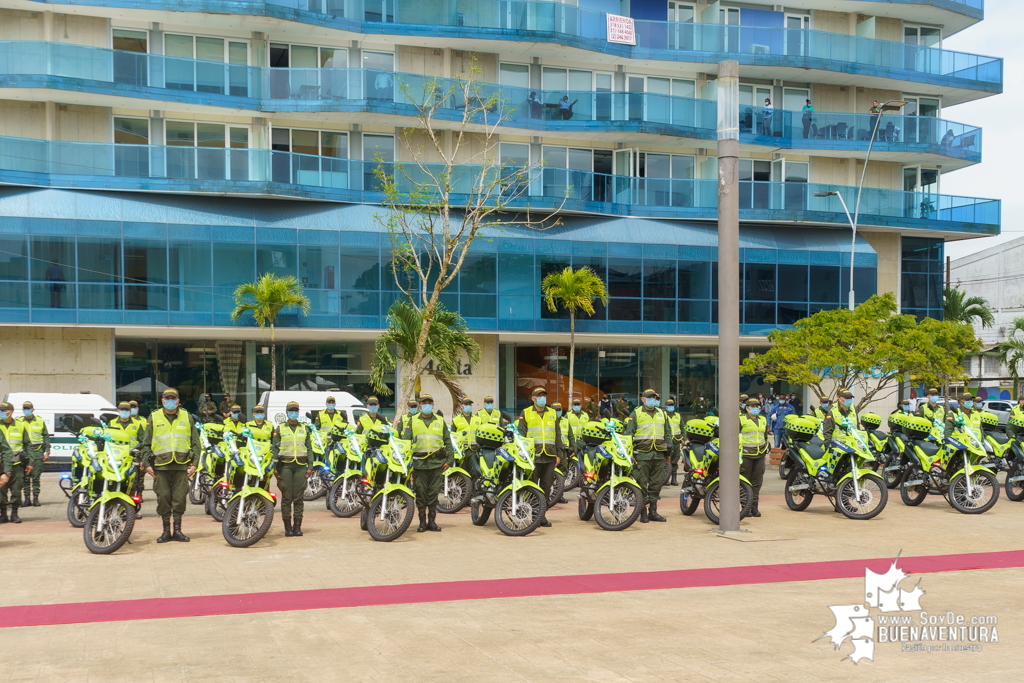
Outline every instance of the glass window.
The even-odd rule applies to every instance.
[[[149,121],[146,119],[140,119],[120,117],[113,117],[114,139],[114,144],[120,144],[149,145]]]
[[[292,245],[265,245],[257,244],[256,251],[257,278],[267,273],[272,273],[278,276],[296,276],[297,272],[296,263],[296,247]]]
[[[4,235],[3,246],[0,250],[0,280],[28,280],[28,238],[24,236],[12,235]]]
[[[459,310],[464,317],[495,318],[496,316],[497,297],[492,295],[478,294],[461,294]]]
[[[839,289],[840,285],[840,277],[839,268],[831,266],[810,266],[810,298],[812,302],[829,303],[839,303],[840,299]]]
[[[338,248],[322,246],[300,246],[299,251],[299,279],[303,286],[310,289],[325,289],[332,290],[338,288]]]
[[[646,299],[646,297],[643,302],[643,321],[675,322],[676,313],[676,302],[674,299],[668,300]]]
[[[291,151],[295,153],[315,156],[319,155],[319,134],[317,131],[305,130],[292,130],[291,143],[292,147]]]
[[[804,265],[789,265],[779,264],[778,269],[778,301],[807,302],[808,298],[808,268]]]
[[[791,325],[804,318],[807,317],[807,303],[779,303],[777,307],[778,321],[778,325]]]
[[[376,291],[342,291],[340,294],[340,311],[342,315],[380,316],[380,293]]]
[[[124,240],[124,263],[126,283],[135,284],[167,284],[167,243],[162,240]]]
[[[176,57],[192,59],[194,55],[193,50],[193,37],[187,36],[168,34],[164,34],[165,54],[170,57]]]
[[[121,270],[121,239],[101,238],[86,238],[78,237],[78,281],[83,282],[120,282]],[[84,296],[80,291],[80,297]]]
[[[125,310],[139,310],[166,311],[168,306],[167,286],[126,285],[124,288]]]
[[[772,301],[776,300],[775,281],[775,264],[745,264],[744,268],[745,296],[745,300],[757,300]]]
[[[75,268],[74,237],[68,236],[31,237],[31,279],[38,282],[62,282],[75,280]]]
[[[694,301],[680,300],[678,303],[678,322],[710,322],[710,301]]]
[[[496,259],[493,254],[468,255],[459,274],[460,286],[460,291],[464,293],[480,293],[493,294],[497,292]]]
[[[499,82],[502,86],[507,86],[525,89],[529,87],[529,65],[524,64],[500,63]]]
[[[615,298],[610,298],[608,308],[608,320],[631,321],[640,321],[642,308],[641,303],[641,299]]]
[[[344,289],[369,290],[381,290],[381,274],[380,253],[378,249],[366,249],[352,248],[343,246],[341,252],[341,265],[339,273],[339,288]]]
[[[643,294],[645,298],[676,298],[676,262],[672,260],[661,260],[645,259],[643,264],[644,276],[644,287]]]
[[[0,282],[0,308],[27,308],[29,297],[29,286],[27,283],[5,282]]]
[[[33,308],[41,309],[45,308],[58,309],[76,309],[76,284],[58,281],[52,281],[44,283],[31,283],[31,304]]]
[[[201,312],[210,313],[212,309],[212,294],[210,288],[190,287],[169,287],[169,310],[176,312]]]
[[[609,295],[613,297],[641,297],[642,262],[638,259],[608,258]]]
[[[744,324],[751,325],[775,325],[775,305],[770,303],[763,303],[749,302],[744,305],[745,312],[744,317]]]
[[[678,261],[678,296],[682,299],[711,299],[711,263],[702,261]]]
[[[118,285],[81,284],[78,287],[78,308],[96,310],[117,310],[121,308],[120,297],[122,288]]]
[[[499,268],[498,291],[502,294],[514,294],[533,295],[538,287],[537,287],[534,275],[534,258],[532,254],[502,254],[499,259]]]
[[[211,248],[208,242],[197,242],[171,241],[169,252],[169,280],[171,284],[199,286],[211,286]]]
[[[214,286],[235,286],[255,280],[254,253],[254,248],[251,244],[213,243],[213,262],[217,265],[214,269]]]
[[[392,170],[389,162],[394,162],[394,136],[363,134],[363,159],[364,189],[371,191],[379,191],[379,181],[375,174],[379,165],[383,164],[384,172],[390,174]]]

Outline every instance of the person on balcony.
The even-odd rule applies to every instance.
[[[869,134],[873,140],[875,134],[876,128],[881,112],[878,100],[873,100],[873,104],[868,113],[871,115],[870,124],[871,133]]]
[[[566,94],[558,104],[558,113],[561,119],[566,120],[570,120],[573,115],[573,106],[579,101],[577,99],[570,103]]]
[[[772,127],[773,107],[770,98],[765,98],[762,114],[762,135],[772,135]]]
[[[530,95],[527,101],[531,118],[539,119],[543,118],[543,113],[544,109],[543,104],[538,98],[536,91],[530,93]]]
[[[803,139],[810,139],[813,120],[814,107],[813,107],[811,99],[806,99],[806,102],[802,109]]]

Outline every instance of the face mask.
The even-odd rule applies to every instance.
[[[760,411],[760,407],[754,407],[750,408],[750,414],[754,416],[755,416],[759,415]]]
[[[933,395],[929,396],[928,397],[928,401],[931,403],[936,403],[938,398],[937,396]]]
[[[327,410],[331,411],[335,411],[336,404],[332,402],[326,404]]]
[[[368,407],[368,411],[372,414],[376,414],[379,410],[379,406],[377,405],[369,405]]]
[[[826,403],[822,403],[821,405],[821,409],[824,411],[828,411],[830,407],[830,404]]]
[[[670,413],[673,413],[675,409],[675,406],[667,406],[666,410]]]
[[[415,415],[418,413],[419,409],[417,408],[410,408],[409,413],[411,415]]]
[[[546,405],[546,397],[542,396],[536,399],[536,405],[539,407],[545,407]]]
[[[562,411],[560,410],[556,410],[555,413],[556,413],[556,417],[561,417],[562,415]]]
[[[132,408],[130,411],[131,416],[137,416],[138,414],[138,408]]]
[[[420,412],[424,415],[428,415],[432,414],[433,406],[430,404],[425,404],[420,407]]]
[[[484,405],[486,410],[488,410],[488,411],[493,409],[493,403],[485,403]]]
[[[902,410],[906,412],[910,412],[910,405],[908,404],[903,404],[902,406]]]
[[[965,406],[963,407],[969,409],[973,408],[974,402],[972,401],[965,401],[963,405]]]
[[[177,399],[163,399],[163,407],[167,410],[172,411],[176,409],[178,404]]]
[[[843,404],[847,407],[851,407],[853,404],[853,399],[845,399]]]
[[[124,420],[129,419],[130,415],[130,412],[126,410],[120,410],[119,413],[120,418]]]
[[[233,419],[238,420],[240,417],[240,412],[236,412],[238,411],[231,413]]]
[[[0,419],[6,420],[10,418],[12,414],[10,411],[5,411],[1,413],[0,414]]]
[[[468,415],[472,413],[472,406],[470,405],[465,405],[467,406],[463,406],[463,412]]]
[[[287,416],[289,420],[297,420],[299,415],[298,411],[287,411]]]
[[[265,414],[263,413],[254,413],[254,420],[257,422],[261,422],[265,419]]]
[[[581,406],[579,405],[573,405],[572,407],[573,411],[578,413],[581,412]]]
[[[646,400],[645,398],[645,403],[646,407],[651,408],[652,408],[656,407],[656,400],[652,398],[647,398]]]

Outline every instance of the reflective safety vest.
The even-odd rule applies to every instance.
[[[432,416],[429,423],[420,415],[418,414],[412,418],[411,424],[413,437],[413,452],[415,458],[425,458],[444,449],[444,422],[440,417]]]
[[[495,408],[490,410],[482,409],[477,412],[476,417],[480,426],[487,424],[491,424],[500,425],[501,421],[501,411]]]
[[[145,431],[147,424],[147,420],[137,415],[130,418],[132,422],[137,425],[137,434],[140,435]]]
[[[847,419],[855,429],[859,425],[859,421],[856,410],[851,406],[848,413],[845,417],[842,413],[840,407],[837,403],[830,411],[836,427],[847,430],[847,426],[845,426]]]
[[[522,414],[527,426],[527,437],[534,441],[536,454],[553,456],[557,455],[555,451],[556,443],[556,425],[557,417],[554,409],[546,408],[542,414],[532,407],[524,409]]]
[[[480,423],[476,415],[468,418],[464,415],[455,415],[452,421],[452,430],[456,432],[455,436],[460,448],[464,448],[476,445],[476,433]]]
[[[368,433],[375,425],[387,423],[381,418],[375,417],[368,413],[364,413],[359,418],[359,423],[362,428],[362,433]]]
[[[826,418],[827,414],[820,406],[814,408],[814,414],[818,419],[822,421]]]
[[[320,426],[322,431],[327,432],[333,427],[337,427],[344,430],[348,425],[344,414],[340,411],[336,410],[332,413],[326,409],[319,411],[318,415]]]
[[[20,464],[24,448],[24,428],[21,422],[15,419],[8,425],[0,421],[0,430],[3,434],[14,454],[15,458],[14,464]]]
[[[632,417],[636,424],[633,436],[634,449],[641,452],[662,451],[668,451],[665,432],[665,413],[659,408],[655,408],[653,412],[649,412],[645,409],[642,408],[635,410]]]
[[[668,418],[670,426],[672,432],[672,436],[675,441],[680,441],[682,432],[682,415],[676,412],[668,413]]]
[[[236,421],[231,418],[228,418],[223,421],[223,427],[224,431],[228,431],[239,434],[246,425],[247,423],[243,420]]]
[[[1011,416],[1016,418],[1020,420],[1024,420],[1024,408],[1019,404],[1013,406],[1010,412]]]
[[[964,410],[960,411],[964,418],[964,422],[972,429],[976,438],[982,441],[982,433],[981,428],[982,424],[981,419],[983,411],[976,409],[971,409],[969,413],[965,408]]]
[[[244,426],[249,428],[252,433],[252,440],[255,445],[256,451],[256,455],[261,458],[271,450],[271,442],[273,434],[273,424],[268,420],[264,420],[262,425],[257,425],[255,420],[246,423]]]
[[[571,423],[568,417],[564,414],[557,419],[559,430],[562,440],[562,447],[568,449],[570,445],[570,433]]]
[[[404,434],[405,430],[410,426],[412,418],[415,416],[409,413],[405,413],[401,418],[400,424],[401,434]],[[419,415],[418,411],[416,414]]]
[[[183,410],[178,410],[172,422],[163,410],[158,410],[151,415],[152,433],[151,449],[154,457],[154,464],[158,466],[167,465],[172,463],[183,464],[190,462],[191,432],[191,421],[187,413]]]
[[[750,457],[765,456],[767,442],[766,438],[767,418],[761,414],[753,418],[748,413],[740,418],[740,442],[743,455]]]
[[[308,452],[306,447],[307,429],[305,424],[299,423],[293,427],[286,422],[279,425],[279,456],[281,462],[304,464],[308,463]]]
[[[941,404],[934,408],[933,409],[928,401],[922,403],[919,409],[920,411],[920,415],[933,422],[936,420],[940,421],[944,420],[945,414],[945,409]]]
[[[34,416],[31,421],[23,417],[17,418],[17,421],[22,423],[29,441],[34,446],[39,446],[43,444],[43,435],[45,428],[45,423],[41,418]]]
[[[585,412],[575,413],[574,411],[570,411],[566,416],[569,424],[575,433],[579,433],[583,425],[587,424],[590,420],[590,418]]]
[[[108,425],[107,429],[117,443],[133,447],[138,444],[139,434],[138,424],[131,419],[126,425],[119,420],[114,420]]]

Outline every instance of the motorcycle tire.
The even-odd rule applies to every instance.
[[[332,485],[326,497],[328,509],[336,516],[342,518],[350,518],[364,509],[361,500],[357,494],[357,486],[360,478],[356,475],[346,478],[341,478]],[[341,498],[344,491],[345,499]]]
[[[781,479],[786,480],[788,473],[788,469],[787,465],[788,461],[788,458],[784,456],[781,460],[778,467],[779,475]]]
[[[917,477],[926,478],[926,476],[917,469],[908,467],[904,472],[900,485],[900,493],[903,503],[908,506],[918,506],[926,499],[929,491],[928,483],[910,486],[905,483]]]
[[[83,530],[85,544],[89,551],[95,554],[112,554],[122,547],[128,540],[133,530],[136,512],[135,506],[121,499],[114,499],[103,506],[104,510],[104,521],[102,530],[97,528],[101,506],[97,505],[89,512]]]
[[[84,528],[89,513],[88,506],[88,497],[83,492],[75,491],[71,495],[68,501],[67,512],[67,516],[70,523],[74,528]]]
[[[837,508],[842,514],[851,519],[862,520],[870,519],[878,515],[886,507],[888,496],[888,489],[882,477],[873,473],[865,476],[859,482],[862,500],[858,501],[854,500],[855,494],[854,482],[852,477],[842,482],[838,488],[836,496]],[[877,487],[877,492],[873,489]]]
[[[585,496],[580,495],[578,501],[578,516],[583,521],[589,521],[594,515],[594,503]]]
[[[594,519],[601,528],[610,531],[620,531],[628,528],[638,519],[644,506],[643,495],[639,487],[631,483],[617,484],[614,489],[615,509],[611,510],[609,493],[612,487],[605,487],[599,492],[594,507]]]
[[[810,477],[802,471],[794,467],[790,471],[787,477],[785,489],[785,499],[788,507],[794,511],[803,511],[809,506],[813,499],[814,494],[809,488],[796,491],[791,491],[791,487],[805,483],[810,483]]]
[[[404,491],[398,490],[387,494],[387,507],[384,511],[384,519],[381,519],[381,510],[385,497],[382,493],[373,500],[367,513],[367,530],[369,534],[375,541],[390,542],[400,537],[409,527],[414,515],[415,505],[413,497]]]
[[[516,492],[516,510],[514,516],[512,510],[512,489],[507,490],[498,497],[495,515],[495,523],[506,536],[523,537],[533,532],[544,518],[546,511],[546,503],[543,493],[531,487],[525,487]]]
[[[883,462],[881,472],[886,488],[891,490],[897,488],[901,483],[905,466],[901,464],[900,465],[899,469],[893,470],[886,469],[889,467],[894,465],[890,462]]]
[[[719,524],[720,519],[719,514],[720,510],[719,491],[720,482],[714,482],[708,489],[704,501],[704,510],[707,517],[713,524]],[[740,487],[741,518],[748,516],[753,504],[753,490],[750,484],[741,480]]]
[[[1014,502],[1019,502],[1024,500],[1024,481],[1011,482],[1009,478],[1024,475],[1024,470],[1019,463],[1014,463],[1007,471],[1005,487],[1006,491],[1006,495],[1008,499]]]
[[[222,487],[216,487],[208,498],[207,509],[209,515],[218,523],[222,523],[224,518],[229,498],[231,494],[230,490]]]
[[[551,509],[562,497],[564,490],[564,482],[563,475],[561,475],[556,471],[553,477],[551,491],[547,498],[546,505],[547,509]]]
[[[459,472],[446,477],[447,481],[443,483],[438,497],[437,506],[438,512],[445,514],[455,514],[468,505],[473,493],[473,486],[471,478],[466,474]],[[445,495],[446,486],[448,490],[448,496]]]
[[[360,517],[360,526],[361,530],[366,531],[367,529],[367,509],[364,507],[361,512]]]
[[[996,476],[989,472],[981,471],[973,474],[974,480],[972,491],[976,487],[982,487],[983,491],[987,489],[991,491],[988,497],[982,495],[972,499],[967,496],[967,478],[965,473],[961,473],[955,476],[950,482],[948,497],[950,505],[959,512],[966,514],[981,514],[991,509],[998,502],[1000,488]]]
[[[568,461],[564,478],[563,492],[571,490],[579,486],[581,475],[578,459],[573,458]]]
[[[272,525],[275,505],[259,494],[252,494],[245,498],[237,497],[230,501],[223,516],[222,527],[223,535],[228,544],[234,547],[248,547],[254,545],[266,535]],[[243,506],[241,525],[238,521],[239,506]]]
[[[327,494],[330,485],[324,478],[325,474],[322,469],[315,468],[307,480],[307,485],[303,493],[303,500],[307,502],[315,500]]]
[[[478,501],[470,502],[471,519],[472,523],[477,526],[482,526],[486,524],[491,514],[492,508]]]
[[[208,498],[212,482],[209,482],[208,477],[205,473],[198,473],[189,479],[189,491],[188,495],[190,503],[197,506],[201,505],[205,505],[206,499]],[[198,483],[195,481],[198,477]]]

